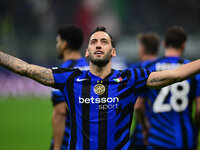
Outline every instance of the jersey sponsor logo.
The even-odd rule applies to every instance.
[[[94,91],[97,95],[102,95],[105,91],[105,86],[102,84],[97,84],[96,86],[95,84]]]
[[[119,102],[119,98],[117,97],[112,97],[104,98],[106,97],[99,98],[95,98],[93,97],[89,98],[85,98],[79,97],[79,103],[84,103],[88,104],[93,103],[94,104],[95,103],[99,104],[97,103],[118,103]]]
[[[89,79],[82,79],[78,78],[77,81],[78,82],[84,81]]]
[[[118,106],[119,98],[117,97],[112,97],[104,98],[106,97],[99,98],[95,98],[93,97],[89,98],[85,98],[79,97],[79,103],[84,104],[82,103],[89,104],[99,104],[97,108],[98,109],[104,109],[102,110],[109,109],[118,108]]]

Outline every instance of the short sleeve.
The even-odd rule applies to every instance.
[[[65,99],[63,93],[58,89],[56,89],[52,88],[51,98],[53,105],[54,106],[65,101]]]
[[[196,89],[196,97],[200,97],[200,74],[196,75],[196,80],[197,84]]]
[[[140,68],[135,69],[133,70],[134,74],[134,77],[133,75],[135,82],[135,87],[137,91],[141,93],[144,89],[145,90],[146,87],[146,83],[149,76],[151,72],[148,70]]]
[[[54,79],[54,83],[55,82],[53,87],[57,89],[60,89],[61,91],[63,90],[67,80],[70,76],[71,74],[80,69],[63,68],[57,67],[53,67],[52,70]]]

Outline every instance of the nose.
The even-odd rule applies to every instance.
[[[101,46],[96,46],[97,51],[98,50],[101,49]]]

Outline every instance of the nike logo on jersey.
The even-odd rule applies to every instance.
[[[84,81],[89,79],[79,79],[78,77],[77,82],[79,82]]]

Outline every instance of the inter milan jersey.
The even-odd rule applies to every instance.
[[[200,96],[200,80],[197,80],[197,76],[190,79],[170,85],[159,90],[149,90],[147,94],[148,94],[148,99],[150,100],[151,104],[152,113],[151,118],[151,126],[149,140],[150,145],[148,149],[158,148],[162,149],[161,147],[169,149],[194,148],[196,140],[196,136],[194,126],[192,120],[191,114],[192,104],[195,97]],[[152,71],[159,71],[163,70],[174,69],[180,66],[189,62],[188,60],[184,60],[179,57],[164,57],[155,61],[144,64],[143,67],[148,69]]]
[[[88,64],[85,58],[80,58],[82,59],[74,60],[69,60],[64,62],[61,66],[61,67],[66,68],[66,67],[71,68],[77,67],[81,69],[87,69]],[[61,149],[62,150],[67,150],[68,148],[68,144],[70,129],[70,116],[68,110],[67,111],[66,115],[67,119],[66,120],[65,131],[62,144]],[[54,106],[60,103],[65,101],[65,98],[60,90],[56,89],[52,89],[52,95],[51,99],[52,97],[53,106]],[[54,140],[52,138],[51,149],[53,149]]]
[[[135,126],[135,128],[132,132],[131,130],[130,136],[131,144],[135,145],[133,146],[135,147],[133,148],[138,147],[136,148],[145,147],[143,140],[142,130],[142,126],[141,124],[137,122]],[[146,64],[146,63],[154,60],[148,60],[150,61],[146,61],[135,63],[130,65],[129,67],[133,69],[138,68],[142,68],[142,64]],[[147,105],[147,101],[145,101],[145,113],[146,117],[150,120],[150,112],[149,108],[150,110],[148,103]],[[140,95],[140,96],[145,97],[146,97],[145,94],[147,93],[142,92]]]
[[[115,150],[125,150],[130,149],[130,144],[129,137],[133,111],[133,106],[138,95],[141,90],[146,86],[146,82],[150,72],[146,70],[142,69],[127,69],[123,71],[115,70],[112,69],[110,74],[106,77],[102,79],[97,76],[93,75],[90,71],[83,71],[76,69],[52,68],[54,78],[55,82],[55,87],[61,90],[64,94],[67,103],[69,108],[70,116],[70,126],[69,149],[72,150]]]

